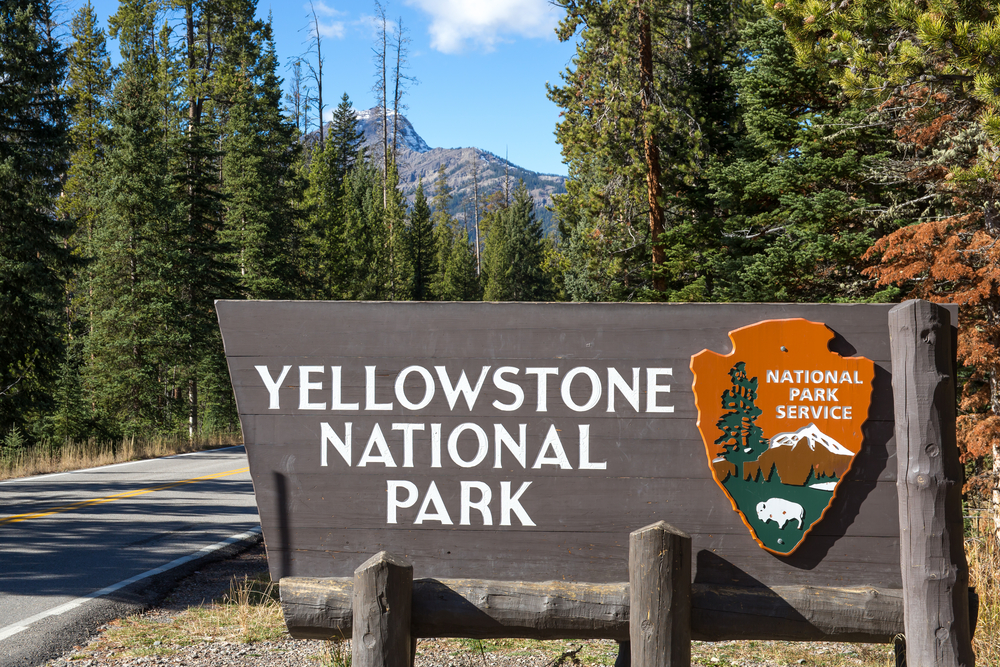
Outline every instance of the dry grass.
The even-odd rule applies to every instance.
[[[242,444],[239,434],[221,434],[209,436],[164,436],[146,440],[133,438],[125,439],[117,443],[89,441],[85,442],[70,442],[58,447],[43,444],[29,449],[21,450],[12,455],[0,457],[0,480],[82,469],[136,460],[155,458],[177,454]]]
[[[176,614],[159,617],[140,616],[127,618],[112,622],[109,629],[78,655],[81,660],[97,654],[128,658],[171,655],[182,647],[211,642],[250,643],[287,638],[276,586],[265,575],[257,579],[232,580],[229,592],[216,602],[190,607]]]
[[[974,586],[979,597],[978,621],[974,638],[974,648],[979,665],[1000,665],[1000,549],[993,521],[984,511],[972,519],[972,529],[966,540],[966,549],[970,573],[970,585]]]
[[[896,664],[892,645],[772,641],[734,641],[716,643],[692,642],[692,660],[694,664],[727,667],[739,665],[765,665],[769,666],[808,665],[823,667],[892,667]]]

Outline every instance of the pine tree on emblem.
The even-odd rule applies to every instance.
[[[720,418],[716,425],[723,433],[713,444],[724,446],[721,456],[734,463],[756,460],[768,447],[768,440],[764,438],[762,429],[756,425],[756,420],[763,412],[754,404],[757,397],[758,378],[748,378],[745,369],[745,362],[738,362],[729,372],[733,385],[731,389],[725,391],[721,397],[723,408],[729,411]]]

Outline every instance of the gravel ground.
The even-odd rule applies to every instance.
[[[108,631],[120,626],[117,621],[102,626],[87,645],[78,646],[58,658],[45,663],[46,667],[147,667],[177,665],[196,667],[350,667],[339,664],[335,656],[337,647],[330,642],[292,639],[287,636],[277,639],[243,643],[224,641],[207,641],[186,646],[176,644],[156,646],[168,654],[140,656],[121,655],[124,651],[120,643],[106,640]],[[513,641],[481,644],[467,640],[419,640],[415,667],[537,667],[579,664],[579,655],[586,652],[593,656],[606,656],[605,660],[613,663],[617,648],[616,642],[587,641],[548,643]],[[266,573],[267,565],[263,545],[259,544],[227,560],[209,564],[180,581],[161,603],[134,618],[168,624],[190,607],[218,600],[228,592],[233,579],[253,578]]]
[[[146,655],[136,655],[135,646],[143,640],[132,638],[131,646],[108,636],[109,631],[122,627],[123,621],[116,621],[100,627],[90,642],[46,663],[46,667],[162,667],[180,665],[197,667],[350,667],[340,654],[345,649],[330,642],[292,639],[285,634],[248,643],[198,636],[194,643],[168,640],[151,644],[146,638]],[[538,642],[523,640],[499,640],[481,643],[470,640],[441,639],[418,641],[415,667],[559,667],[613,665],[618,645],[612,641],[580,641]],[[233,579],[252,578],[266,574],[267,568],[263,545],[259,544],[229,559],[207,565],[179,581],[160,604],[131,619],[152,628],[190,622],[185,610],[219,599],[229,591]],[[843,644],[785,644],[784,651],[765,648],[771,642],[756,642],[760,650],[746,651],[746,642],[721,642],[714,644],[695,642],[692,647],[692,664],[697,666],[774,667],[781,665],[856,665],[891,664],[888,652],[873,656],[862,656],[867,650],[857,645]]]

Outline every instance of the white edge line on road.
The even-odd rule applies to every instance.
[[[76,608],[93,599],[105,596],[129,585],[142,580],[162,573],[208,555],[234,543],[245,540],[261,532],[260,526],[204,548],[187,556],[182,557],[161,566],[137,575],[107,587],[70,601],[0,629],[0,641],[5,639],[26,629],[34,623],[45,618],[59,615]]]
[[[243,448],[245,445],[237,445],[193,452],[187,452],[159,458],[149,459],[142,459],[84,469],[54,473],[23,478],[17,478],[0,481],[0,485],[10,484],[20,482],[28,482],[66,475],[72,475],[89,472],[104,470],[111,468],[136,464],[159,460],[166,460],[184,457],[209,454],[217,452]]]

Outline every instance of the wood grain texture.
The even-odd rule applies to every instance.
[[[413,572],[412,566],[403,559],[383,551],[370,558],[355,571],[352,601],[352,665],[356,667],[410,667],[412,661],[410,632]]]
[[[914,667],[928,665],[946,667],[974,665],[968,610],[968,569],[964,551],[961,500],[962,476],[955,439],[955,364],[950,312],[927,301],[907,301],[890,311],[898,471],[897,476],[901,538],[901,564],[904,598],[907,663]]]
[[[273,576],[349,576],[360,562],[379,549],[405,555],[424,576],[499,580],[616,582],[627,579],[628,533],[657,521],[666,521],[691,535],[694,554],[693,583],[750,586],[792,585],[900,587],[898,515],[884,510],[896,505],[893,419],[887,305],[703,304],[523,304],[219,302],[218,307]],[[862,355],[877,363],[873,416],[862,426],[866,441],[831,509],[794,556],[778,558],[759,549],[713,478],[696,424],[689,357],[707,348],[723,353],[730,351],[729,331],[762,320],[790,317],[826,322],[838,335],[831,346],[844,355]],[[442,365],[453,380],[464,370],[474,385],[483,367],[513,366],[522,370],[514,379],[525,391],[525,404],[513,413],[496,410],[491,402],[511,400],[487,378],[473,410],[461,398],[450,408],[439,382],[433,400],[421,410],[404,410],[395,394],[394,377],[414,363],[430,370]],[[638,411],[619,396],[612,412],[607,411],[607,382],[597,408],[579,413],[566,407],[558,379],[574,367],[589,367],[606,380],[609,367],[631,379],[631,368],[672,368],[671,391],[660,396],[675,412],[648,413],[643,392]],[[462,468],[448,455],[447,436],[457,425],[480,423],[490,438],[488,453],[480,464]],[[322,387],[308,392],[309,400],[333,405],[331,366],[341,367],[341,402],[359,404],[359,410],[302,410],[299,368],[305,364],[325,369],[311,378]],[[500,483],[532,483],[521,499],[535,526],[499,525]],[[460,523],[462,481],[487,484],[492,491],[490,526],[473,509],[469,526]],[[412,481],[422,495],[412,507],[399,509],[397,525],[387,525],[387,480]],[[495,426],[515,435],[524,423],[528,449],[524,465],[506,450],[495,468]],[[343,437],[348,421],[353,425],[350,465],[328,444],[328,466],[320,465],[323,423]],[[431,482],[435,483],[453,522],[415,521]],[[564,447],[571,470],[549,463],[534,469],[544,438],[554,427]],[[378,424],[395,467],[380,463],[358,464]],[[289,378],[277,389],[279,407],[273,410],[257,366],[266,366],[274,378],[289,364]],[[546,411],[537,411],[536,377],[526,378],[526,367],[557,368],[544,393]],[[603,469],[580,469],[578,423],[590,425],[589,460],[607,464]],[[393,402],[390,410],[365,410],[368,365],[374,366],[376,402]],[[412,467],[407,467],[403,433],[392,425],[423,424],[425,429],[413,432]],[[441,468],[429,468],[434,456],[430,432],[432,424],[442,425]],[[401,386],[410,400],[419,400],[424,387],[416,373]],[[467,432],[456,448],[465,461],[475,457],[475,439]],[[581,379],[568,392],[577,404],[586,400],[590,386]]]
[[[411,634],[415,637],[463,637],[481,639],[516,637],[540,639],[611,639],[626,643],[629,637],[630,586],[626,583],[515,582],[457,579],[415,579],[413,586]],[[694,584],[692,588],[691,621],[692,639],[704,641],[763,639],[798,641],[839,641],[886,643],[903,631],[902,591],[897,589],[778,586],[770,589]],[[280,581],[281,601],[287,627],[293,637],[307,639],[338,639],[352,636],[352,578],[290,578]]]
[[[629,551],[630,627],[631,664],[637,667],[689,667],[691,655],[691,538],[682,531],[661,521],[631,533]]]

